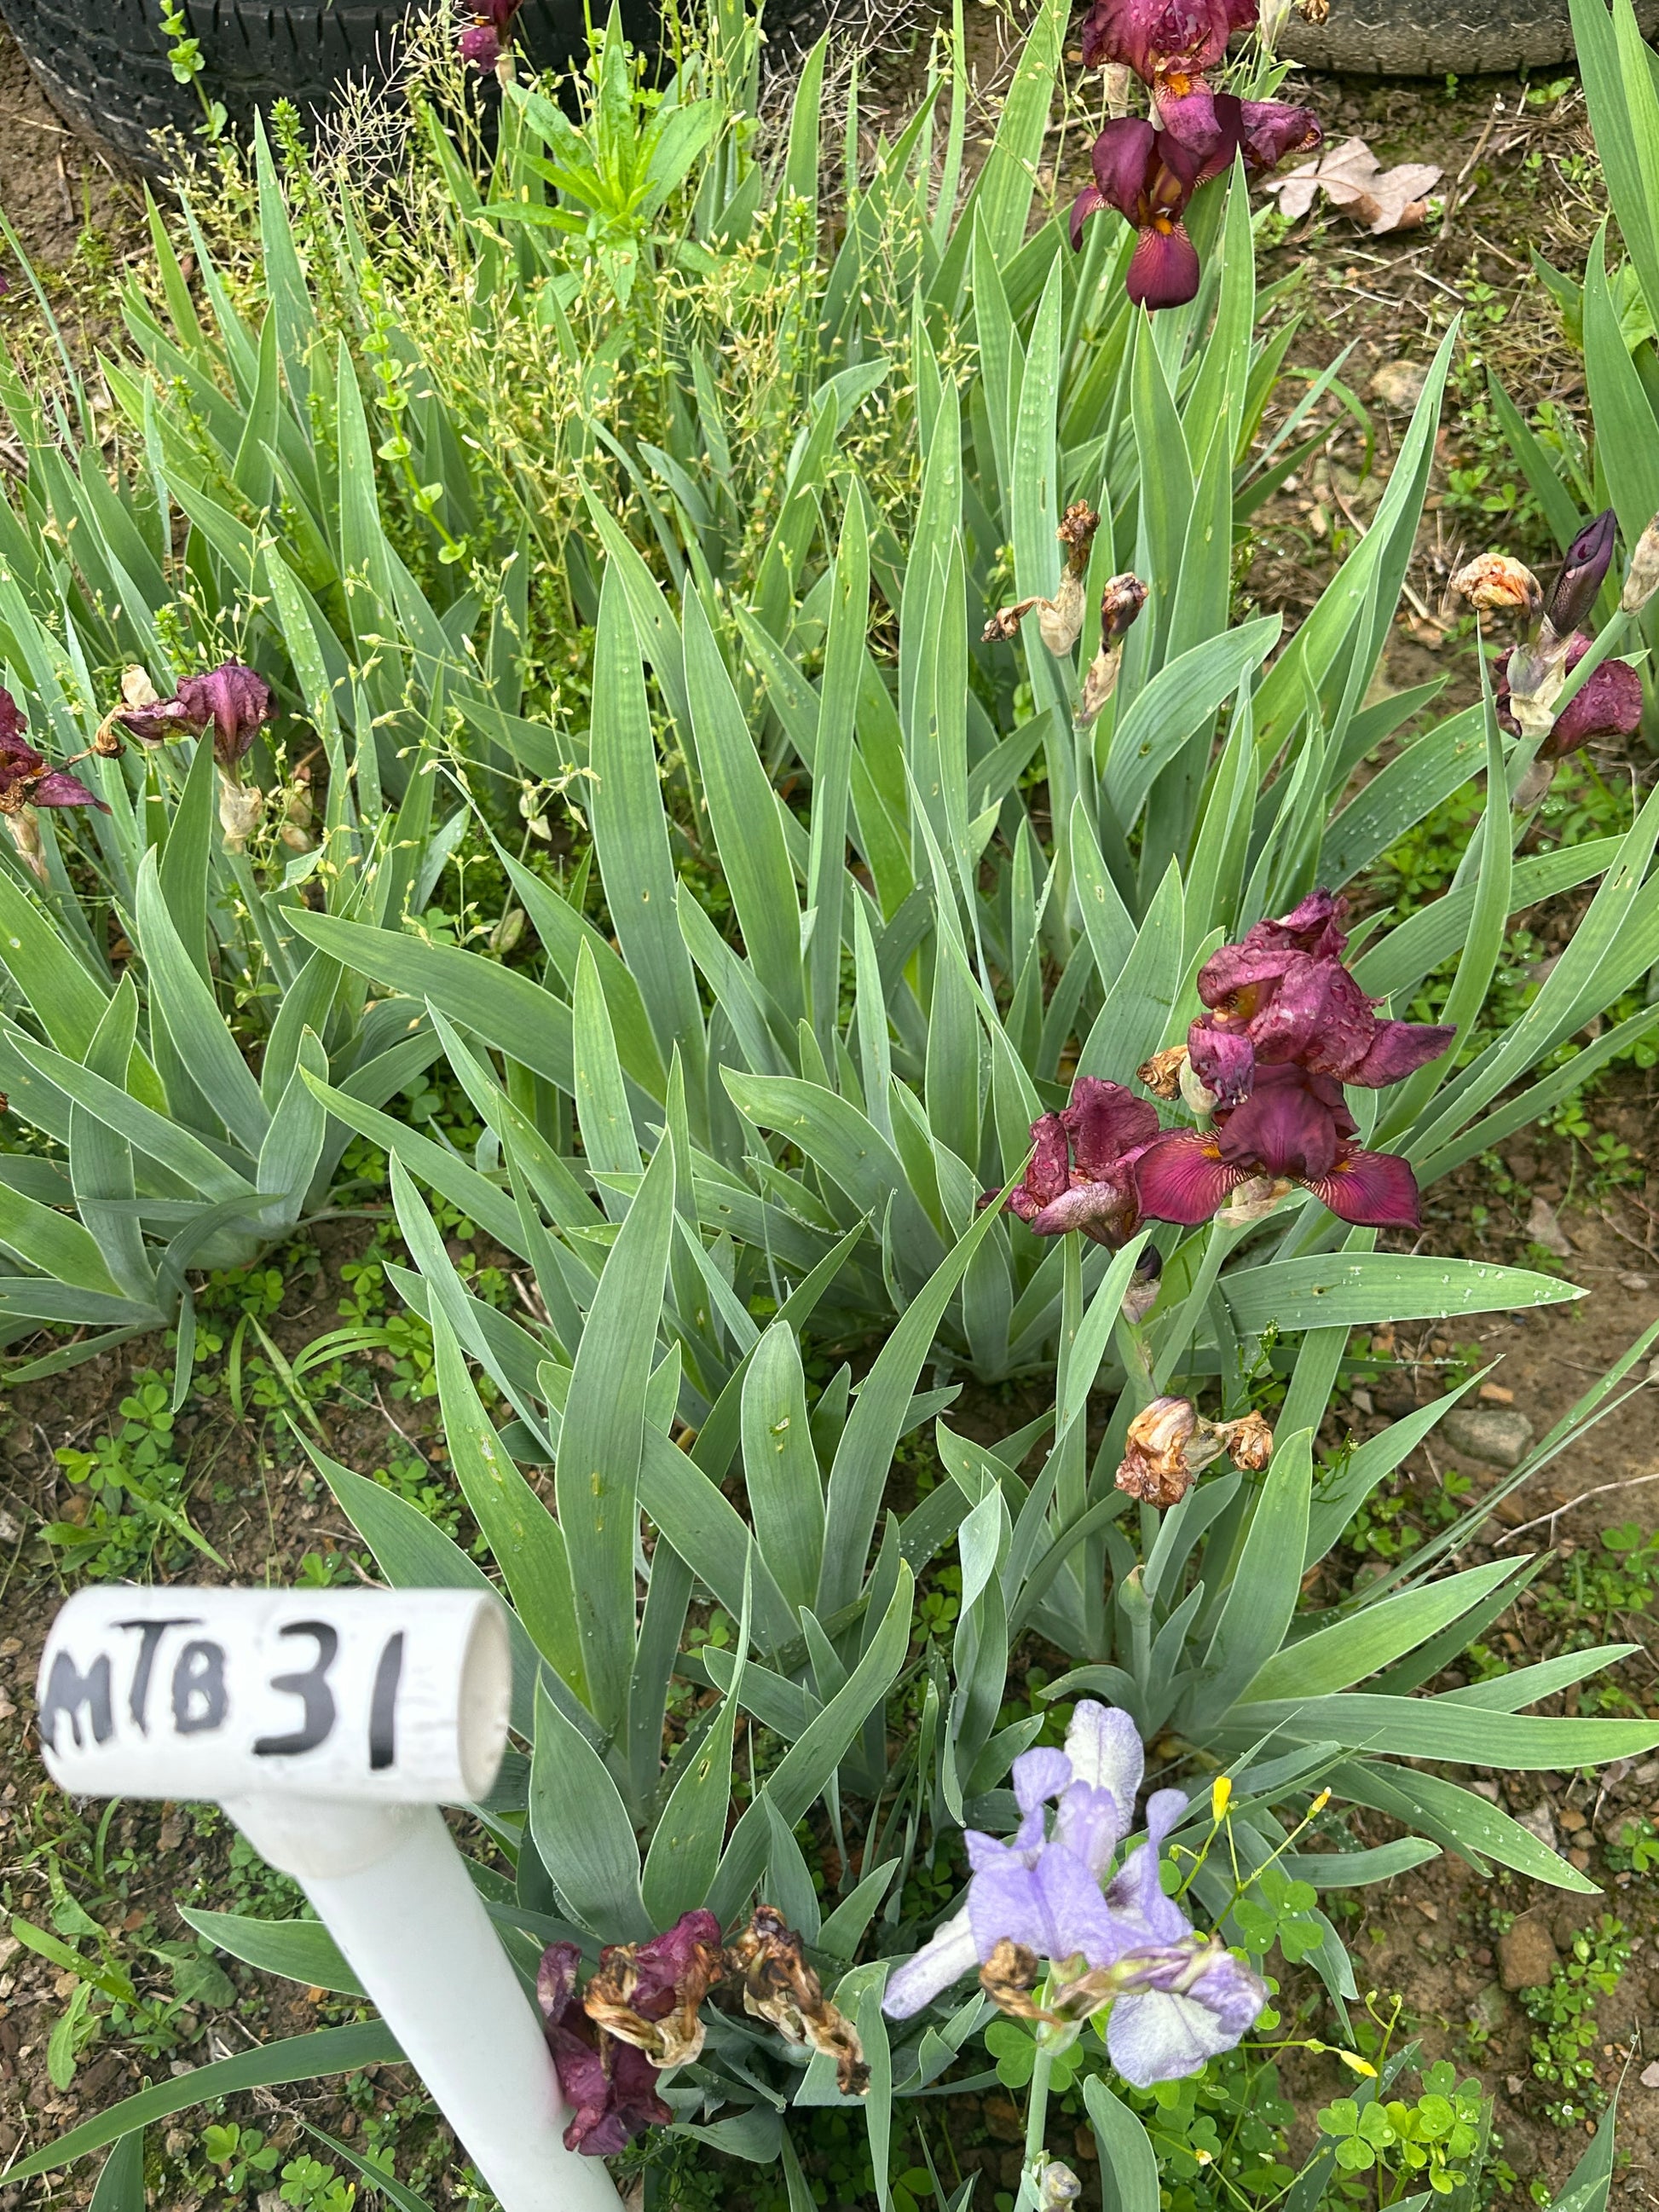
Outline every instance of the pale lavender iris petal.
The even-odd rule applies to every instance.
[[[1129,1820],[1120,1811],[1118,1801],[1111,1790],[1075,1782],[1060,1798],[1054,1832],[1054,1843],[1085,1863],[1097,1882],[1104,1875],[1127,1828]]]
[[[1421,1229],[1419,1195],[1414,1175],[1407,1161],[1397,1156],[1356,1148],[1348,1148],[1327,1174],[1303,1177],[1308,1188],[1337,1217],[1356,1225]]]
[[[1131,1819],[1144,1774],[1145,1754],[1140,1735],[1129,1713],[1085,1698],[1075,1705],[1066,1734],[1065,1750],[1076,1781],[1109,1790],[1126,1823]]]
[[[1214,2014],[1194,1996],[1153,1991],[1125,1994],[1114,2003],[1107,2025],[1107,2050],[1116,2072],[1133,2086],[1146,2089],[1159,2082],[1181,2079],[1197,2072],[1209,2058],[1233,2047],[1240,2038],[1224,2029]]]
[[[1014,1760],[1012,1775],[1016,1800],[1023,1817],[1012,1843],[1013,1850],[1029,1851],[1042,1844],[1044,1833],[1044,1806],[1065,1790],[1072,1779],[1072,1765],[1062,1750],[1042,1748],[1024,1753]]]
[[[1191,1925],[1176,1901],[1164,1894],[1158,1873],[1163,1842],[1187,1808],[1184,1793],[1174,1790],[1156,1792],[1147,1808],[1148,1840],[1131,1855],[1106,1891],[1107,1903],[1121,1928],[1121,1949],[1177,1945],[1191,1936]]]
[[[883,2010],[892,2018],[906,2018],[914,2014],[975,1967],[980,1957],[968,1908],[964,1907],[939,1928],[927,1946],[890,1974],[883,2000]]]

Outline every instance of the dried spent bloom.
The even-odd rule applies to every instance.
[[[1103,645],[1109,645],[1121,640],[1138,619],[1149,597],[1149,586],[1132,572],[1122,572],[1109,578],[1103,588],[1101,610]]]
[[[1340,1218],[1356,1225],[1421,1228],[1417,1184],[1409,1164],[1396,1155],[1364,1150],[1352,1142],[1358,1130],[1335,1079],[1291,1063],[1257,1067],[1251,1095],[1240,1105],[1218,1110],[1212,1132],[1171,1131],[1162,1135],[1137,1158],[1135,1171],[1141,1209],[1150,1218],[1192,1225],[1208,1218],[1254,1177],[1270,1178],[1280,1196],[1296,1183],[1308,1189]]]
[[[1039,2201],[1038,2212],[1069,2212],[1082,2194],[1081,2180],[1069,2166],[1055,2160],[1043,2164],[1038,2176]]]
[[[1265,1417],[1255,1412],[1231,1421],[1212,1422],[1198,1414],[1190,1400],[1161,1396],[1133,1417],[1126,1434],[1124,1455],[1115,1479],[1117,1487],[1144,1503],[1163,1509],[1179,1503],[1203,1468],[1224,1453],[1241,1471],[1260,1472],[1272,1456],[1273,1431]]]
[[[702,2051],[705,2031],[698,2010],[706,1994],[726,1972],[720,1924],[713,1913],[702,1909],[684,1914],[672,1928],[640,1944],[609,1945],[601,1951],[599,1966],[584,1994],[584,2010],[603,2031],[642,2051],[656,2069],[665,2069],[693,2062]]]
[[[1071,653],[1083,628],[1085,605],[1085,586],[1091,544],[1101,518],[1085,501],[1079,501],[1068,507],[1055,533],[1066,551],[1066,566],[1053,599],[1035,595],[998,610],[988,620],[982,633],[982,642],[1012,642],[1026,615],[1037,612],[1039,630],[1047,648],[1057,657]]]
[[[1182,1045],[1158,1051],[1137,1069],[1137,1079],[1157,1097],[1171,1103],[1180,1095],[1182,1073],[1188,1063],[1188,1047]]]
[[[1189,1400],[1164,1396],[1153,1401],[1131,1419],[1126,1437],[1124,1455],[1116,1475],[1116,1487],[1144,1503],[1164,1509],[1181,1503],[1205,1461],[1188,1459],[1188,1449],[1197,1434],[1197,1413]]]
[[[658,2070],[641,2051],[607,2034],[586,2016],[575,1990],[580,1954],[575,1943],[551,1944],[543,1954],[537,1977],[537,1996],[562,2092],[574,2111],[562,2137],[567,2149],[592,2156],[614,2155],[649,2125],[667,2125],[673,2118],[672,2110],[657,2094]]]
[[[745,2011],[776,2027],[788,2043],[829,2055],[835,2061],[838,2087],[844,2096],[866,2094],[870,2077],[857,2031],[824,1994],[818,1976],[804,1958],[800,1937],[773,1907],[761,1904],[726,1954],[728,1971],[742,1978]]]
[[[1558,635],[1565,636],[1588,624],[1613,556],[1616,532],[1614,512],[1610,508],[1601,513],[1576,536],[1567,550],[1547,605],[1546,621]]]
[[[1297,0],[1297,11],[1307,23],[1316,27],[1322,26],[1329,19],[1329,0]]]
[[[1639,614],[1659,589],[1659,516],[1644,528],[1632,553],[1621,592],[1620,607],[1626,615]]]
[[[1492,551],[1472,560],[1452,578],[1452,588],[1479,611],[1516,614],[1529,623],[1537,620],[1542,610],[1544,595],[1535,576],[1524,564],[1509,556]]]

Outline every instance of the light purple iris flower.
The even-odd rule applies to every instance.
[[[1237,2042],[1267,2002],[1260,1978],[1219,1946],[1200,1938],[1158,1882],[1158,1862],[1164,1842],[1187,1808],[1184,1791],[1156,1791],[1146,1807],[1147,1838],[1103,1892],[1102,1881],[1130,1827],[1145,1766],[1142,1742],[1127,1714],[1084,1700],[1074,1710],[1065,1749],[1029,1752],[1015,1761],[1012,1779],[1022,1821],[1009,1844],[971,1831],[966,1838],[973,1873],[965,1905],[889,1980],[883,2008],[892,2018],[908,2018],[982,1963],[1006,1941],[1078,1972],[1109,1971],[1095,2008],[1111,2004],[1106,2045],[1116,2070],[1137,2087],[1182,2077]],[[1051,1829],[1045,1809],[1056,1807]]]

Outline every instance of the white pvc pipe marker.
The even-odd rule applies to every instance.
[[[100,1587],[82,1589],[59,1611],[42,1656],[38,1689],[42,1750],[51,1776],[69,1794],[217,1801],[269,1863],[295,1878],[506,2212],[615,2212],[620,2201],[601,2160],[566,2151],[561,2136],[569,2117],[539,2025],[436,1808],[481,1801],[493,1784],[506,1742],[512,1662],[504,1613],[488,1594],[447,1589],[307,1591]]]

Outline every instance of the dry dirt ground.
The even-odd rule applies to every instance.
[[[1582,368],[1527,264],[1531,247],[1577,272],[1600,210],[1594,159],[1576,86],[1566,74],[1547,86],[1479,78],[1455,87],[1308,80],[1331,137],[1364,135],[1384,160],[1431,160],[1444,169],[1452,207],[1438,227],[1379,240],[1317,210],[1267,242],[1263,280],[1289,280],[1279,311],[1302,316],[1290,362],[1304,377],[1350,348],[1324,450],[1262,511],[1241,587],[1251,600],[1300,617],[1375,507],[1403,422],[1401,363],[1422,367],[1455,313],[1465,325],[1426,520],[1385,672],[1396,687],[1446,672],[1454,699],[1474,686],[1466,638],[1444,605],[1446,579],[1467,553],[1496,541],[1541,558],[1534,524],[1504,508],[1512,472],[1481,409],[1486,366],[1503,374],[1525,413],[1582,404]],[[1357,1944],[1379,1992],[1399,1992],[1429,2052],[1476,2067],[1498,2099],[1496,2124],[1521,2197],[1533,2181],[1559,2186],[1584,2137],[1545,2115],[1553,2093],[1534,2078],[1522,1994],[1503,1984],[1525,1957],[1493,1916],[1517,1916],[1537,1972],[1570,1948],[1587,1911],[1615,1912],[1629,1933],[1630,1964],[1600,2006],[1590,2054],[1601,2094],[1623,2081],[1618,2205],[1658,2204],[1659,2072],[1641,2034],[1659,2014],[1659,1899],[1619,1847],[1631,1821],[1659,1821],[1659,1764],[1650,1759],[1596,1784],[1568,1774],[1475,1779],[1569,1849],[1604,1893],[1582,1905],[1519,1881],[1482,1881],[1448,1857],[1364,1894]],[[55,1456],[118,1428],[134,1374],[167,1364],[161,1344],[142,1344],[11,1395],[0,1414],[0,1883],[10,1908],[40,1924],[69,1893],[103,1927],[144,1995],[168,1996],[166,1962],[137,1946],[183,1938],[176,1902],[272,1906],[281,1897],[214,1821],[179,1808],[124,1807],[100,1836],[93,1813],[68,1807],[44,1780],[28,1737],[35,1658],[64,1585],[36,1535],[41,1522],[74,1517],[83,1498]],[[1659,1193],[1650,1077],[1628,1072],[1595,1102],[1592,1122],[1628,1147],[1624,1181],[1595,1175],[1582,1137],[1529,1138],[1506,1153],[1504,1188],[1474,1166],[1432,1194],[1436,1248],[1536,1261],[1536,1199],[1557,1218],[1550,1263],[1588,1293],[1573,1306],[1468,1325],[1468,1334],[1402,1328],[1333,1409],[1323,1442],[1366,1435],[1474,1364],[1499,1359],[1491,1386],[1540,1434],[1659,1313]],[[1628,1583],[1609,1598],[1607,1529],[1644,1541],[1659,1522],[1659,1435],[1647,1387],[1511,1500],[1460,1565],[1504,1551],[1553,1551],[1535,1593],[1486,1633],[1486,1664],[1522,1663],[1569,1639],[1633,1641],[1612,1709],[1659,1714],[1659,1628]],[[48,2081],[45,2050],[74,1978],[0,1936],[0,2162],[62,2131],[138,2081],[352,2012],[352,2007],[234,1966],[234,2002],[186,2007],[146,2055],[129,2036],[92,2045],[66,2091]],[[356,1546],[280,1423],[255,1402],[233,1414],[222,1395],[187,1408],[172,1447],[187,1470],[191,1514],[238,1580],[283,1579]],[[140,249],[137,198],[52,116],[8,40],[0,40],[0,201],[73,329],[82,268],[101,270]],[[235,2100],[230,2115],[295,2154],[305,2118],[349,2140],[388,2142],[436,2203],[454,2201],[461,2182],[400,2069],[375,2080]],[[444,1485],[442,1444],[389,1352],[352,1368],[324,1417],[331,1451],[367,1471],[394,1459]],[[1414,1455],[1371,1534],[1434,1525],[1454,1474],[1479,1488],[1498,1479],[1491,1465],[1439,1446]],[[356,1243],[343,1231],[313,1274],[292,1278],[266,1324],[290,1351],[335,1320]],[[199,2115],[156,2131],[166,2161],[152,2202],[180,2208],[236,2202],[204,2157]],[[873,63],[860,104],[866,131],[890,130],[914,94],[921,34],[913,24]],[[995,2100],[952,2119],[966,2166],[1008,2185],[1006,2118]],[[1000,15],[969,9],[974,60],[988,104],[1012,51]],[[50,2183],[0,2189],[0,2210],[86,2202],[86,2169]],[[1310,2058],[1291,2077],[1304,2111],[1347,2086],[1334,2062]],[[1376,1551],[1346,1547],[1314,1595],[1373,1570]],[[1055,146],[1060,191],[1079,178],[1086,136],[1074,125]],[[1641,747],[1616,766],[1651,774]]]

